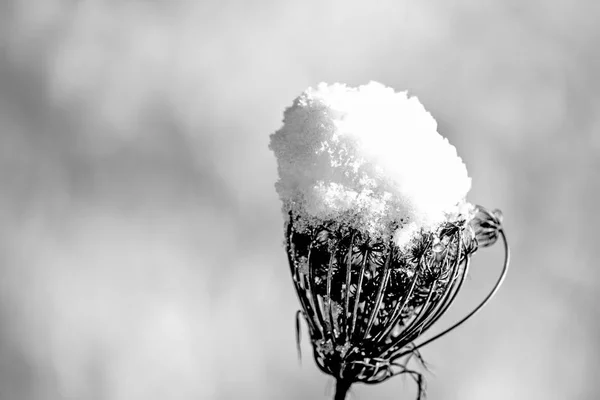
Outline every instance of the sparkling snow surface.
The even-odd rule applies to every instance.
[[[270,146],[277,158],[280,179],[275,186],[284,204],[284,212],[300,216],[310,226],[333,220],[349,225],[370,235],[387,239],[392,235],[399,246],[406,244],[422,229],[431,230],[444,221],[471,213],[471,205],[464,201],[472,183],[466,168],[453,145],[437,132],[437,123],[416,97],[408,97],[406,92],[399,92],[375,82],[355,88],[340,84],[329,85],[322,83],[303,92],[285,112],[283,127],[271,136]]]

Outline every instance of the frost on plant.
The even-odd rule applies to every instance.
[[[420,373],[406,366],[412,355],[420,359],[419,348],[453,329],[479,310],[497,289],[506,271],[507,257],[501,278],[488,297],[472,312],[452,327],[420,344],[414,344],[446,311],[457,295],[469,270],[470,257],[478,248],[493,244],[502,233],[500,213],[469,204],[465,199],[472,183],[465,166],[452,145],[437,132],[436,122],[417,99],[374,82],[354,89],[341,84],[321,84],[315,89],[308,89],[285,111],[283,127],[271,136],[270,147],[277,157],[279,177],[276,187],[282,201],[286,224],[286,241],[292,278],[310,334],[315,360],[319,368],[337,380],[336,399],[342,399],[352,383],[378,383],[398,374],[407,374],[417,382],[419,397],[423,394],[424,382]]]

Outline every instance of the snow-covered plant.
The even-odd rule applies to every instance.
[[[282,201],[286,224],[286,242],[292,278],[301,306],[297,322],[297,336],[300,331],[300,317],[304,318],[308,327],[315,360],[319,368],[336,379],[336,399],[344,399],[351,385],[358,382],[369,384],[378,383],[398,374],[407,374],[417,382],[419,399],[424,393],[424,381],[421,373],[406,367],[412,356],[423,362],[419,349],[465,322],[493,296],[502,282],[508,265],[508,249],[501,223],[501,213],[468,203],[465,198],[472,185],[466,167],[452,145],[438,133],[436,122],[417,98],[373,82],[356,89],[340,84],[321,84],[302,93],[285,112],[283,127],[272,135],[270,145],[277,159],[279,175],[276,189]],[[456,297],[468,273],[472,254],[478,249],[495,243],[498,237],[504,238],[506,256],[501,276],[489,294],[477,307],[454,325],[420,343],[415,342],[444,314]]]

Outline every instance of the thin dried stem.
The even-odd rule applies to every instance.
[[[366,266],[369,255],[369,251],[367,250],[364,255],[364,258],[361,267],[359,275],[359,279],[356,293],[352,318],[352,324],[350,332],[349,337],[352,338],[355,331],[357,317],[358,315],[358,310],[360,302],[360,297],[362,290],[363,282],[366,269]]]
[[[393,246],[394,245],[390,244],[388,253],[386,259],[383,274],[378,290],[375,303],[369,320],[367,326],[363,335],[363,339],[366,339],[368,337],[370,330],[379,311],[383,297],[384,292],[391,272],[389,267],[393,254]]]
[[[334,400],[345,400],[348,392],[352,384],[352,382],[351,381],[338,378],[337,380],[336,378],[336,386],[335,391]]]
[[[507,273],[510,260],[510,251],[504,231],[500,228],[499,232],[503,240],[505,253],[505,258],[502,271],[500,276],[493,288],[480,304],[462,319],[445,330],[422,343],[416,346],[413,350],[421,348],[443,336],[461,325],[473,316],[485,306],[497,292],[505,279]],[[405,352],[398,355],[397,357],[401,357],[409,352]]]
[[[311,234],[311,241],[309,249],[308,257],[309,271],[308,288],[307,288],[311,295],[312,301],[312,307],[316,314],[317,320],[322,328],[323,337],[326,330],[326,326],[317,295],[316,289],[312,287],[312,283],[316,282],[315,277],[315,268],[312,264],[312,252],[314,244],[314,231]]]
[[[344,314],[343,333],[345,337],[346,342],[350,339],[348,322],[348,318],[350,295],[351,272],[352,266],[352,254],[355,237],[355,232],[353,231],[348,249],[347,257],[345,282],[344,303]]]
[[[417,282],[418,280],[418,274],[415,272],[414,277],[409,290],[402,300],[397,302],[390,321],[391,321],[387,326],[387,328],[378,335],[375,339],[377,342],[383,339],[389,335],[397,324],[401,318],[402,312],[408,303],[411,298]]]
[[[329,263],[327,276],[326,291],[326,296],[328,309],[329,327],[328,332],[330,336],[332,343],[335,343],[335,336],[336,338],[333,310],[333,303],[331,297],[332,282],[333,270],[333,266],[336,259],[337,246],[331,252]]]
[[[309,306],[310,301],[304,289],[300,285],[299,269],[297,265],[295,254],[294,235],[292,222],[291,219],[288,226],[287,243],[287,252],[295,289],[301,305],[304,312],[311,316],[314,309],[313,307]],[[307,320],[308,325],[311,335],[316,335],[320,330],[313,322],[313,318],[308,317]]]

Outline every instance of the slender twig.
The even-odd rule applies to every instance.
[[[348,318],[350,295],[351,272],[352,260],[352,254],[355,236],[354,230],[351,237],[347,255],[345,287],[344,304],[344,316],[343,333],[345,337],[346,343],[350,338],[349,333]]]
[[[352,324],[349,336],[351,339],[355,331],[357,317],[358,313],[358,309],[360,302],[360,296],[362,291],[363,281],[365,273],[367,261],[369,256],[369,252],[367,249],[363,257],[364,257],[360,271],[359,275],[359,279],[355,299],[352,318]]]
[[[431,300],[437,286],[437,281],[434,281],[429,291],[426,299],[419,312],[415,318],[406,326],[403,332],[401,341],[405,343],[410,343],[405,338],[407,337],[417,330],[421,323],[426,319],[429,314],[432,304]]]
[[[505,252],[505,259],[500,277],[492,289],[482,302],[473,310],[463,318],[453,325],[445,330],[422,343],[416,346],[413,350],[421,348],[443,336],[461,325],[473,316],[484,307],[497,292],[505,279],[507,273],[510,260],[510,251],[504,231],[500,228],[499,232],[503,240]],[[401,357],[408,353],[401,353],[396,357]]]
[[[348,392],[353,382],[339,378],[337,379],[336,380],[336,386],[335,391],[334,400],[345,400]]]
[[[461,253],[460,249],[461,243],[461,233],[458,234],[457,241],[458,250],[456,258],[454,258],[453,266],[450,268],[449,279],[444,289],[443,294],[434,301],[432,311],[427,313],[426,317],[421,323],[418,330],[413,331],[411,336],[407,336],[406,340],[410,342],[427,330],[433,323],[435,323],[448,308],[451,304],[454,296],[452,296],[455,278],[460,271],[461,262],[460,257]],[[447,252],[444,258],[445,268],[448,268],[449,260],[449,254]],[[437,280],[436,283],[440,283]]]
[[[383,339],[389,335],[399,321],[401,317],[403,311],[409,301],[416,286],[419,277],[417,273],[415,272],[410,288],[408,292],[401,301],[397,302],[392,314],[391,321],[387,326],[387,328],[378,335],[375,339],[377,342]]]
[[[300,287],[300,278],[298,272],[299,269],[296,263],[294,239],[293,220],[290,213],[290,220],[288,224],[287,243],[287,250],[289,263],[295,289],[301,305],[304,312],[312,316],[312,310],[315,310],[307,303],[310,303],[305,291]],[[321,330],[313,324],[313,318],[306,318],[311,335],[314,335]]]
[[[296,339],[297,349],[299,362],[300,364],[302,360],[301,349],[301,333],[300,318],[302,314],[302,310],[298,310],[296,313]]]
[[[393,256],[393,245],[394,244],[390,243],[389,248],[384,267],[383,275],[379,286],[378,291],[372,313],[368,322],[367,326],[363,335],[363,339],[367,338],[371,328],[378,313],[382,302],[384,292],[387,285],[391,271],[389,267],[390,261]]]
[[[330,338],[333,344],[335,344],[335,336],[336,338],[335,329],[334,319],[333,312],[333,303],[331,297],[332,282],[333,270],[334,261],[336,260],[337,244],[331,251],[328,269],[327,277],[326,290],[326,294],[328,310],[329,326],[328,333],[330,334]]]
[[[466,270],[465,268],[458,284],[456,280],[461,272],[461,267],[462,263],[461,256],[462,234],[459,233],[457,240],[457,254],[454,260],[449,276],[449,280],[442,295],[436,301],[437,308],[434,307],[434,311],[430,313],[425,323],[420,328],[418,332],[412,337],[406,339],[411,342],[431,327],[448,309],[453,302],[466,276]],[[448,257],[448,253],[445,259],[446,264]]]
[[[308,259],[309,269],[308,290],[310,292],[312,300],[312,306],[315,311],[318,322],[321,325],[323,336],[326,330],[326,326],[317,294],[316,289],[312,287],[312,283],[316,282],[315,277],[315,267],[312,263],[312,251],[314,243],[314,230],[311,234],[311,239],[309,247]]]

